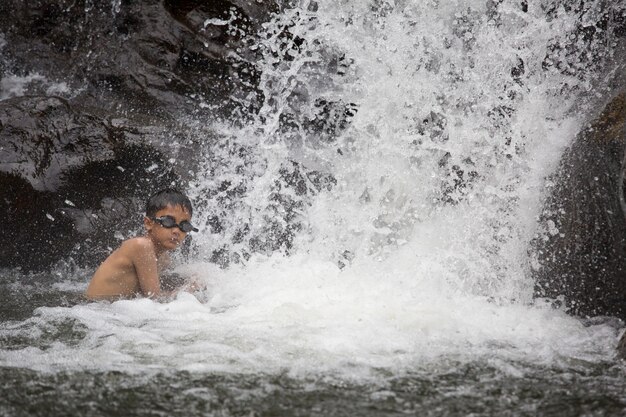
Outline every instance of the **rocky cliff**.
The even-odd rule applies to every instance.
[[[544,297],[561,298],[571,312],[584,316],[605,315],[618,316],[626,320],[626,207],[624,200],[626,98],[626,93],[620,93],[611,100],[596,119],[589,123],[563,155],[558,171],[553,176],[553,186],[543,212],[541,222],[545,230],[536,241],[536,255],[540,265],[536,272],[536,295]]]
[[[79,263],[96,261],[122,238],[136,233],[146,196],[163,186],[184,184],[197,161],[197,130],[191,132],[186,121],[198,117],[214,120],[253,113],[258,105],[257,74],[254,64],[255,52],[250,49],[260,26],[278,7],[275,3],[239,0],[195,1],[36,1],[7,0],[0,3],[0,70],[3,78],[0,96],[0,209],[6,220],[2,232],[4,244],[0,246],[0,267],[44,268],[70,256]],[[203,132],[203,141],[211,140],[211,132]]]

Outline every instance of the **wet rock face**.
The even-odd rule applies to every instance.
[[[116,141],[113,132],[103,119],[74,111],[68,101],[57,97],[42,97],[21,97],[3,101],[0,105],[0,124],[2,128],[0,135],[2,168],[27,180],[35,190],[55,191],[61,184],[61,171],[83,165],[88,161],[112,159],[113,155],[111,148]]]
[[[533,251],[537,261],[535,272],[536,282],[535,294],[540,297],[563,298],[568,308],[572,313],[585,316],[610,315],[626,319],[626,206],[624,202],[624,159],[625,155],[624,130],[626,119],[626,93],[622,93],[612,100],[597,119],[581,132],[575,142],[564,154],[558,171],[554,176],[554,187],[546,203],[541,217],[544,230],[535,241]]]
[[[165,155],[148,144],[146,136],[154,137],[154,132],[143,132],[112,124],[109,120],[75,111],[67,101],[56,97],[31,97],[11,98],[0,103],[0,158],[0,211],[6,219],[2,229],[4,243],[0,251],[0,266],[28,269],[41,269],[69,256],[80,262],[92,260],[108,247],[117,247],[119,238],[129,236],[140,227],[144,201],[151,193],[162,187],[179,184],[179,177]]]
[[[617,349],[617,357],[623,360],[626,360],[626,332],[624,332],[618,344]]]
[[[140,230],[145,201],[152,192],[167,186],[183,187],[196,162],[196,146],[187,126],[180,122],[188,116],[211,120],[250,113],[258,107],[257,74],[254,65],[254,52],[247,48],[262,23],[275,8],[274,3],[239,0],[225,1],[125,1],[37,0],[30,2],[8,0],[0,2],[0,73],[3,82],[0,87],[0,212],[8,221],[1,234],[8,245],[0,245],[0,267],[20,267],[24,269],[43,269],[70,256],[81,265],[97,264],[122,239]]]
[[[41,74],[51,81],[62,81],[79,90],[81,103],[108,109],[107,103],[119,112],[146,113],[160,118],[200,112],[214,116],[217,110],[224,116],[234,111],[245,111],[245,104],[230,98],[250,97],[247,104],[253,108],[257,73],[250,61],[255,58],[245,46],[254,38],[258,26],[273,10],[271,2],[260,3],[243,1],[162,1],[122,2],[118,9],[113,2],[39,0],[26,3],[18,0],[6,0],[0,6],[0,30],[5,39],[3,54],[6,58],[6,72],[18,75]],[[41,88],[49,90],[49,85]]]
[[[19,267],[40,261],[48,262],[61,256],[63,251],[54,243],[57,239],[61,241],[66,240],[72,228],[68,219],[60,219],[56,222],[52,222],[47,216],[53,217],[49,212],[51,207],[49,203],[52,193],[44,192],[39,192],[33,189],[29,182],[15,175],[0,172],[0,210],[3,214],[5,219],[3,226],[3,243],[0,247],[0,257],[3,267]],[[47,250],[42,249],[47,245]]]

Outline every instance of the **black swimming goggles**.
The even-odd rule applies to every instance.
[[[170,216],[162,216],[160,217],[148,217],[152,220],[156,222],[165,228],[171,228],[178,227],[182,232],[187,233],[192,232],[190,231],[198,232],[198,229],[192,226],[190,222],[185,220],[177,224],[174,218]]]

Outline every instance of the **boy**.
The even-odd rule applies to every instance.
[[[128,239],[105,260],[95,272],[85,293],[86,297],[93,300],[127,298],[139,295],[154,298],[161,298],[176,293],[162,291],[159,275],[170,263],[169,252],[177,248],[189,232],[199,230],[191,225],[192,208],[190,200],[182,193],[174,189],[163,189],[148,199],[144,221],[146,232],[144,236]]]

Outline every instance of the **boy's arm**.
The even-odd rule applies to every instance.
[[[158,274],[157,259],[152,242],[146,241],[142,241],[137,243],[137,247],[133,259],[133,263],[137,277],[140,289],[143,295],[149,297],[157,297],[162,295],[160,280]]]

